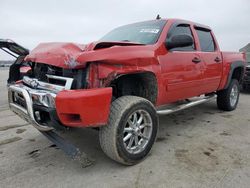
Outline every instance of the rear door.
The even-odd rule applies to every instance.
[[[217,45],[214,37],[213,34],[210,29],[199,27],[195,27],[195,30],[197,34],[199,41],[199,48],[198,52],[202,59],[204,63],[203,76],[203,80],[204,84],[202,85],[203,87],[203,92],[205,93],[209,93],[217,90],[219,86],[221,80],[222,72],[222,65],[223,67],[221,53]]]
[[[191,46],[176,48],[171,49],[169,52],[159,57],[161,62],[162,74],[164,82],[166,89],[166,100],[163,102],[173,102],[179,100],[184,99],[195,96],[201,94],[202,72],[201,71],[203,64],[199,55],[196,51],[196,45]],[[167,40],[174,35],[185,34],[193,36],[191,29],[189,24],[183,23],[179,23],[177,24],[173,24],[168,32],[166,40]]]

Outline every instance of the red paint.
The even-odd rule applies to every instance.
[[[31,70],[31,67],[27,66],[23,66],[21,67],[20,68],[20,73],[24,74]]]
[[[227,81],[230,69],[230,64],[234,61],[245,61],[243,55],[238,53],[229,53],[221,52],[214,35],[213,35],[216,46],[216,52],[203,52],[202,53],[197,34],[194,28],[196,23],[180,20],[172,19],[168,19],[166,24],[156,44],[150,45],[142,45],[126,42],[114,42],[101,44],[97,42],[86,45],[82,45],[70,43],[47,43],[41,44],[32,51],[24,60],[29,61],[38,62],[66,68],[84,68],[90,62],[88,80],[89,84],[88,88],[98,88],[98,89],[67,91],[60,92],[56,99],[56,107],[59,117],[63,124],[70,126],[85,126],[92,125],[96,126],[107,123],[111,97],[111,88],[105,89],[101,87],[107,87],[111,81],[120,75],[142,72],[151,72],[156,76],[158,87],[158,97],[155,105],[158,106],[179,100],[223,89]],[[189,24],[193,33],[196,49],[194,52],[169,52],[164,45],[168,31],[176,21]],[[191,61],[195,57],[202,59],[201,63],[195,64]],[[221,58],[221,62],[217,63],[213,60],[217,57]],[[77,121],[78,116],[73,114],[78,114],[81,120]],[[98,47],[107,45],[105,49]],[[65,116],[65,114],[72,114],[72,116]]]
[[[112,88],[108,87],[109,88],[96,89],[74,90],[67,90],[59,92],[56,97],[56,108],[58,116],[63,124],[67,126],[77,127],[88,126],[98,126],[105,125],[107,122],[109,114],[112,94]]]
[[[56,66],[67,68],[71,68],[68,63],[71,60],[75,60],[79,54],[83,53],[86,46],[77,44],[69,43],[41,43],[28,55],[26,56],[25,60],[28,61],[36,62],[40,62]]]

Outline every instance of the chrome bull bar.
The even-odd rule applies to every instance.
[[[74,160],[79,161],[82,167],[87,167],[93,164],[94,160],[88,157],[85,153],[81,151],[75,146],[66,140],[65,140],[60,136],[56,133],[54,128],[44,125],[43,125],[36,121],[34,114],[33,105],[32,94],[43,96],[47,94],[48,95],[52,95],[50,96],[55,97],[55,94],[50,92],[51,91],[39,90],[35,90],[25,86],[21,84],[17,84],[15,85],[9,85],[8,88],[8,94],[9,106],[12,111],[18,115],[23,119],[31,124],[36,128],[45,136],[51,141],[55,144],[67,154],[70,158]],[[14,100],[15,94],[20,94],[22,95],[24,104],[20,105],[16,103],[15,102]]]
[[[50,131],[54,129],[53,127],[48,127],[50,126],[43,125],[36,121],[35,117],[34,116],[33,103],[30,93],[32,93],[32,89],[29,89],[25,86],[21,85],[9,85],[8,88],[8,94],[9,106],[12,111],[17,114],[23,119],[30,123],[31,124],[36,128],[41,131]],[[21,94],[23,97],[24,105],[25,107],[22,106],[15,103],[13,94]]]

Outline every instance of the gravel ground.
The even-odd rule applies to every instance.
[[[6,81],[8,74],[7,68],[0,68],[0,187],[26,187],[52,187],[125,187],[195,187],[249,187],[250,181],[250,94],[244,93],[241,96],[238,109],[232,112],[223,112],[217,109],[215,100],[210,102],[181,112],[166,116],[160,117],[160,128],[158,138],[148,158],[136,166],[128,167],[118,164],[107,158],[101,150],[98,140],[98,131],[89,129],[73,129],[69,131],[66,137],[95,160],[94,165],[83,169],[78,163],[69,159],[61,150],[56,147],[34,128],[15,115],[8,109],[7,100]]]

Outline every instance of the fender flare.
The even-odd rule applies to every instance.
[[[228,88],[228,87],[230,83],[235,69],[238,68],[242,68],[243,72],[241,75],[240,81],[243,79],[245,66],[245,62],[243,61],[235,61],[231,63],[230,68],[229,74],[227,80],[226,84],[224,88],[224,89]]]

